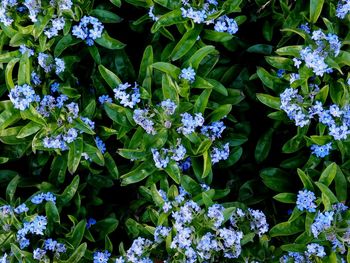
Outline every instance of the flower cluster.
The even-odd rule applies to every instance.
[[[124,261],[122,256],[117,262],[138,262],[142,258],[147,261],[151,249],[151,245],[157,246],[166,240],[172,231],[170,247],[172,250],[170,258],[179,262],[192,262],[214,260],[222,256],[229,259],[238,258],[242,250],[241,240],[245,234],[243,225],[248,224],[250,230],[256,233],[260,236],[268,231],[268,225],[265,217],[263,213],[257,210],[249,209],[245,212],[241,209],[237,208],[233,211],[230,220],[230,224],[226,223],[224,217],[225,208],[219,204],[214,204],[206,209],[201,208],[196,202],[188,199],[189,195],[185,190],[180,187],[180,193],[171,203],[167,198],[165,192],[159,189],[159,193],[165,202],[162,208],[164,213],[170,214],[172,221],[172,226],[161,225],[157,226],[154,232],[154,242],[139,237],[133,244],[132,247],[127,253]],[[135,255],[134,250],[139,251],[136,257],[130,257],[130,251]],[[200,231],[196,228],[200,226],[208,226]]]
[[[329,241],[332,245],[332,250],[344,254],[346,250],[345,246],[350,246],[350,236],[349,223],[344,216],[347,211],[348,211],[348,207],[341,203],[338,203],[333,205],[331,210],[323,212],[319,212],[313,222],[311,226],[311,231],[314,237],[318,239],[327,239],[324,241]]]
[[[56,203],[56,196],[50,192],[46,192],[48,193],[42,193],[38,194],[31,198],[31,202],[34,204],[41,204],[43,201]]]
[[[72,31],[72,35],[80,39],[85,40],[86,44],[90,46],[94,45],[94,40],[101,38],[104,27],[102,23],[96,18],[91,16],[86,16],[82,17],[79,24],[74,26],[73,27]]]
[[[298,209],[301,211],[303,211],[305,210],[309,212],[315,212],[317,207],[315,203],[313,202],[317,199],[316,198],[315,194],[311,191],[307,190],[302,190],[304,191],[299,191],[297,198],[296,204]]]
[[[38,56],[38,63],[45,73],[50,73],[53,69],[57,75],[65,71],[65,64],[63,60],[59,58],[54,58],[51,56],[47,54],[43,53],[39,53]]]
[[[179,141],[177,146],[169,149],[165,148],[161,148],[161,152],[154,148],[151,149],[151,150],[155,164],[156,167],[162,169],[162,168],[166,168],[170,160],[175,160],[173,161],[179,162],[185,159],[186,152],[186,148],[182,145],[181,146],[181,141]]]
[[[130,89],[128,89],[132,86],[128,83],[123,83],[125,84],[121,84],[113,90],[115,99],[118,99],[120,104],[126,107],[128,107],[132,108],[140,102],[140,91],[137,83],[133,84],[135,86]],[[104,101],[108,101],[108,97],[107,99],[104,99]],[[131,89],[131,93],[127,92]]]
[[[44,241],[44,249],[38,248],[36,248],[33,252],[33,258],[37,260],[42,261],[48,260],[47,256],[46,258],[46,253],[50,251],[53,253],[55,253],[54,256],[55,258],[59,258],[61,254],[66,252],[66,246],[62,243],[57,242],[57,241],[50,238]]]
[[[28,238],[27,237],[28,234],[43,235],[44,235],[44,231],[46,230],[47,220],[46,216],[42,216],[38,215],[31,221],[23,223],[23,227],[17,231],[17,241],[19,244],[21,249],[23,249],[29,246],[30,242]]]
[[[238,31],[238,27],[237,23],[234,19],[230,18],[226,15],[221,16],[216,19],[210,19],[211,15],[219,11],[218,8],[218,1],[214,0],[205,0],[202,7],[194,6],[196,7],[190,5],[189,1],[182,1],[183,5],[181,8],[182,17],[191,19],[194,23],[201,24],[205,24],[207,25],[214,24],[214,30],[218,32],[226,32],[233,35]],[[154,21],[154,17],[153,11],[150,16]]]
[[[322,76],[326,73],[331,73],[333,69],[329,67],[326,62],[326,58],[331,56],[335,57],[339,55],[341,44],[339,40],[337,35],[329,33],[327,35],[320,30],[317,30],[312,33],[311,39],[315,41],[315,46],[309,46],[305,48],[300,51],[300,58],[295,58],[293,59],[295,67],[299,68],[304,60],[306,67],[311,68],[316,76]]]
[[[350,12],[350,1],[348,0],[340,0],[338,3],[336,11],[336,16],[339,18],[344,19],[346,15]]]
[[[182,124],[177,130],[178,133],[182,133],[183,135],[187,135],[193,133],[197,127],[201,127],[204,123],[204,119],[202,115],[202,113],[195,113],[194,116],[186,112],[179,115],[183,118],[181,118],[181,122]]]
[[[14,106],[14,108],[18,109],[22,111],[28,109],[32,102],[38,102],[41,98],[36,94],[34,90],[30,85],[25,84],[21,86],[17,85],[12,89],[10,90],[9,97]]]
[[[63,29],[65,25],[65,21],[63,17],[59,17],[57,18],[51,19],[50,23],[51,25],[51,27],[47,27],[44,33],[48,38],[52,38],[53,37],[58,36],[59,31]]]
[[[324,107],[320,101],[316,101],[310,105],[310,102],[306,101],[298,92],[298,89],[288,88],[280,94],[281,103],[280,108],[287,113],[287,116],[294,121],[296,126],[302,127],[309,124],[312,119],[318,119],[319,123],[327,127],[330,135],[332,136],[334,140],[346,140],[350,132],[349,126],[350,124],[350,105],[346,105],[342,107],[336,104],[329,105],[329,108]],[[313,153],[318,157],[324,157],[329,154],[329,152],[332,148],[332,143],[328,143],[324,145],[313,145],[312,148]]]
[[[289,252],[288,255],[284,255],[284,256],[280,258],[280,263],[299,262],[312,262],[314,261],[309,261],[312,259],[316,257],[316,258],[320,259],[326,256],[325,250],[323,246],[320,245],[315,243],[312,243],[307,245],[307,249],[304,253],[294,252]]]
[[[225,143],[221,149],[217,147],[213,147],[211,153],[210,152],[211,160],[212,164],[214,164],[222,160],[224,160],[228,159],[230,151],[229,148],[229,143]]]

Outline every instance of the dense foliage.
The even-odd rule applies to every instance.
[[[344,0],[117,0],[0,0],[0,189],[0,262],[116,263],[131,262],[350,262],[350,212],[347,199],[350,180],[350,34],[350,0]]]

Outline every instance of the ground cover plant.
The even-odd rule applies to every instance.
[[[0,262],[124,263],[137,262],[350,262],[350,215],[348,196],[350,177],[350,95],[350,35],[350,2],[346,0],[108,0],[0,0],[0,232]]]

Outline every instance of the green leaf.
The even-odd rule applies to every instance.
[[[5,71],[5,78],[6,84],[8,88],[9,89],[14,88],[15,85],[14,84],[12,74],[13,70],[15,66],[19,61],[21,59],[17,58],[13,58],[7,65]]]
[[[108,171],[110,176],[114,179],[118,179],[119,177],[119,172],[115,162],[111,155],[107,152],[104,154],[105,164],[105,165]]]
[[[327,186],[329,186],[332,182],[336,175],[337,171],[337,167],[336,163],[333,163],[328,166],[327,167],[322,173],[318,181],[323,184]]]
[[[260,176],[262,179],[264,184],[271,189],[278,192],[289,192],[287,191],[291,189],[290,180],[290,175],[282,170],[278,168],[266,168],[262,170],[261,169]]]
[[[25,110],[20,112],[21,115],[23,119],[28,119],[38,124],[43,126],[47,126],[47,124],[45,118],[35,109],[33,105],[30,105],[28,109]]]
[[[100,9],[95,9],[91,11],[90,14],[91,15],[98,18],[102,23],[118,23],[122,21],[123,19],[119,16],[112,12],[106,10]]]
[[[200,64],[203,60],[205,58],[211,54],[216,55],[220,54],[219,53],[215,48],[214,46],[208,45],[203,47],[198,50],[190,57],[185,65],[185,67],[186,67],[190,66],[196,70],[197,70]]]
[[[70,184],[70,186],[69,184],[61,195],[58,195],[58,200],[60,204],[64,205],[68,204],[71,199],[73,198],[77,191],[79,184],[80,179],[78,175],[76,175]]]
[[[153,62],[153,50],[151,45],[147,46],[143,54],[143,55],[140,66],[139,74],[138,79],[140,82],[144,80],[148,74],[148,71]]]
[[[273,76],[268,72],[264,69],[258,66],[257,73],[258,76],[265,86],[278,93],[280,91],[281,87],[285,86],[285,85],[282,80],[275,76]]]
[[[54,222],[55,223],[60,224],[60,218],[58,210],[54,202],[48,201],[50,202],[46,202],[45,207],[46,216],[48,217],[48,221],[50,222]]]
[[[311,191],[314,191],[313,182],[312,180],[305,172],[298,168],[297,171],[298,175],[302,182],[305,189],[307,189]]]
[[[106,82],[112,89],[116,88],[119,84],[122,84],[121,80],[118,78],[116,74],[115,74],[111,71],[106,68],[102,65],[99,65],[98,68],[101,75]]]
[[[280,193],[276,195],[273,198],[278,201],[284,203],[295,204],[297,195],[293,193]]]
[[[280,223],[271,228],[270,232],[271,237],[282,236],[288,236],[296,234],[302,232],[304,229],[304,221],[305,221],[303,217],[298,217],[297,219],[291,222],[286,222]]]
[[[42,126],[32,121],[27,124],[21,129],[16,137],[21,139],[29,136],[39,131],[42,127]]]
[[[288,56],[299,57],[300,53],[300,51],[305,47],[302,45],[296,45],[292,46],[287,46],[280,48],[275,51],[278,55],[283,56]]]
[[[6,189],[6,198],[11,204],[12,202],[14,197],[15,191],[16,193],[17,186],[20,180],[20,176],[16,175],[10,182],[7,186]]]
[[[270,151],[272,141],[273,129],[271,128],[261,136],[258,141],[256,146],[254,154],[255,160],[259,163],[260,163],[265,160],[268,156]]]
[[[76,171],[80,163],[81,156],[83,151],[83,142],[82,138],[78,137],[76,140],[71,143],[70,143],[69,147],[68,158],[68,171],[72,174]]]
[[[4,129],[21,119],[20,111],[19,111],[15,109],[7,109],[1,113],[0,116],[0,129]]]
[[[85,243],[83,243],[75,250],[69,258],[70,259],[64,260],[66,261],[61,261],[61,263],[78,263],[82,261],[80,261],[84,256],[87,248],[87,244]]]
[[[198,112],[197,113],[201,112],[203,115],[209,100],[210,95],[212,91],[211,89],[205,89],[201,94],[196,100],[194,106],[194,112]]]
[[[181,178],[181,184],[187,192],[193,195],[196,195],[202,191],[200,185],[194,180],[190,177],[186,175],[183,175]]]
[[[264,58],[266,59],[266,60],[269,64],[277,69],[282,69],[290,71],[292,71],[294,70],[293,63],[291,59],[282,57],[274,56],[268,56]]]
[[[343,202],[347,200],[347,188],[348,184],[345,176],[340,168],[341,167],[337,167],[337,172],[335,178],[335,188],[337,199],[341,202]]]
[[[94,60],[97,64],[101,64],[101,57],[99,53],[98,49],[94,44],[93,46],[89,46],[88,49],[90,54]]]
[[[262,54],[269,55],[271,54],[274,48],[273,46],[265,44],[256,44],[252,46],[250,46],[247,50],[247,52],[252,53]]]
[[[104,108],[109,118],[115,122],[122,126],[130,126],[128,119],[126,115],[126,110],[124,107],[111,103],[105,103],[104,106]]]
[[[98,229],[99,239],[104,239],[105,236],[113,232],[117,227],[119,223],[119,222],[117,219],[110,217],[99,221],[98,221],[94,227],[96,229]]]
[[[177,67],[169,63],[163,62],[157,62],[152,64],[152,67],[165,73],[171,76],[172,78],[177,79],[180,73],[180,69]]]
[[[122,149],[118,149],[118,154],[127,159],[135,160],[144,159],[145,155],[145,151],[144,150],[136,149],[132,149],[120,148]]]
[[[323,7],[324,1],[325,0],[310,0],[310,22],[312,23],[316,23],[321,13]]]
[[[200,177],[205,178],[210,175],[210,174],[212,170],[211,156],[210,155],[208,151],[205,151],[203,154],[203,169],[202,176]]]
[[[225,117],[231,112],[232,106],[233,105],[227,104],[223,105],[221,105],[214,110],[213,112],[208,115],[208,119],[212,122],[218,121]]]
[[[121,7],[121,0],[110,0],[111,3],[118,7]]]
[[[145,162],[143,162],[137,167],[131,171],[121,176],[122,182],[121,184],[124,186],[135,183],[141,181],[153,173],[157,170],[153,163]]]
[[[180,184],[181,177],[181,173],[180,169],[177,164],[176,162],[169,162],[169,163],[165,169],[164,169],[167,173],[174,181],[176,184]]]
[[[74,228],[73,232],[72,233],[71,237],[68,238],[69,243],[75,248],[77,248],[81,242],[84,236],[84,233],[86,229],[86,220],[81,220]]]
[[[153,25],[151,29],[152,34],[153,33],[155,33],[162,27],[164,27],[180,23],[182,23],[188,19],[186,18],[184,18],[180,9],[176,9],[161,16]]]
[[[68,35],[63,36],[57,43],[54,50],[54,55],[55,57],[59,57],[63,52],[64,50],[81,42],[83,41],[74,37],[70,34],[66,34]]]
[[[107,32],[106,31],[102,34],[101,38],[98,38],[94,41],[101,46],[102,46],[108,49],[115,50],[121,49],[125,47],[125,44],[124,44],[118,40],[115,39],[109,36]]]
[[[206,40],[209,40],[215,42],[225,42],[230,40],[234,37],[230,34],[225,32],[219,32],[212,30],[205,29],[202,38]]]
[[[315,183],[317,186],[326,197],[327,195],[327,197],[331,203],[332,204],[337,203],[339,202],[336,197],[328,187],[322,183],[318,182],[315,182]]]
[[[7,63],[11,61],[11,60],[15,58],[19,58],[21,55],[20,51],[19,50],[15,50],[17,51],[6,52],[2,54],[0,54],[0,63]]]
[[[31,66],[29,58],[27,54],[24,55],[23,54],[19,62],[18,79],[18,85],[30,84],[31,82]]]
[[[207,81],[213,86],[213,90],[221,94],[221,95],[228,96],[228,91],[224,85],[223,85],[218,81],[214,79],[206,79],[206,81]]]
[[[280,104],[281,106],[280,99],[281,98],[271,96],[271,95],[259,93],[256,94],[256,95],[260,102],[261,102],[267,106],[277,110],[280,110]]]
[[[187,31],[182,37],[173,50],[170,56],[172,57],[172,61],[175,61],[179,59],[188,53],[197,41],[197,39],[203,27],[197,26],[192,29]]]

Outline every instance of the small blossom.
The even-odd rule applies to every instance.
[[[181,70],[181,74],[180,74],[179,78],[182,79],[186,80],[190,82],[194,82],[196,74],[193,68],[191,67],[187,67],[189,68],[185,68]]]
[[[314,202],[316,199],[315,194],[312,192],[308,190],[302,190],[304,191],[299,191],[297,198],[296,205],[297,203],[297,207],[300,211],[304,211],[305,210],[309,212],[315,212],[316,210],[316,205]]]

